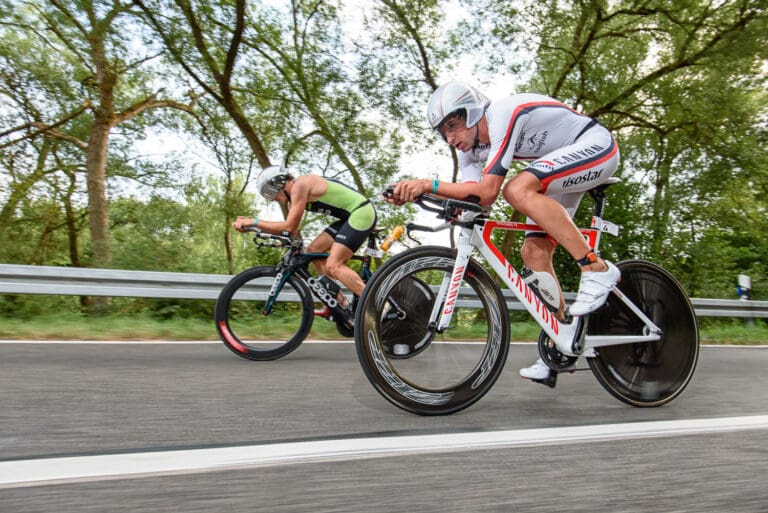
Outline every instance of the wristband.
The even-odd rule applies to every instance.
[[[591,264],[597,262],[598,257],[592,248],[582,259],[576,260],[577,264],[583,267]]]
[[[439,180],[437,179],[433,179],[432,184],[432,193],[436,194],[438,192],[439,184]]]
[[[259,222],[258,218],[254,218],[253,223],[252,221],[252,226],[257,226]]]

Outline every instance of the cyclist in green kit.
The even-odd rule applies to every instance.
[[[269,166],[262,171],[257,180],[257,187],[262,196],[271,201],[276,201],[290,206],[285,221],[266,221],[239,215],[232,225],[237,231],[244,231],[245,227],[254,226],[263,231],[275,234],[287,231],[296,236],[305,211],[321,213],[338,219],[309,244],[307,251],[311,253],[329,252],[328,258],[313,261],[317,274],[327,276],[342,283],[356,296],[361,296],[365,285],[358,273],[348,266],[349,260],[375,227],[377,218],[375,210],[369,200],[350,187],[338,181],[311,174],[294,177],[288,169],[282,166]],[[338,294],[338,285],[327,280],[323,283],[332,294]],[[318,315],[328,314],[321,311]]]

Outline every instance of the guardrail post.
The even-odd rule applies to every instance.
[[[737,293],[740,299],[744,301],[749,301],[751,297],[751,277],[743,274],[739,274],[737,280]],[[750,326],[754,325],[754,318],[749,317],[745,319],[745,323]]]

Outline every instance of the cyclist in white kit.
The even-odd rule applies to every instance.
[[[610,132],[597,121],[548,96],[532,93],[515,94],[492,102],[472,86],[456,81],[444,84],[433,93],[428,105],[427,117],[432,128],[438,131],[444,140],[458,150],[461,183],[443,182],[436,179],[405,180],[396,184],[390,202],[402,204],[426,193],[491,205],[501,191],[505,200],[516,210],[528,216],[528,221],[542,228],[541,232],[527,232],[521,251],[524,266],[520,274],[558,318],[587,315],[604,304],[611,289],[620,279],[620,272],[616,266],[595,254],[572,220],[583,194],[615,174],[620,158],[618,147]],[[582,275],[576,300],[566,311],[562,293],[552,263],[554,251],[559,242],[581,267]],[[532,366],[520,370],[521,377],[543,382],[550,376],[550,368],[539,358]],[[525,168],[503,184],[513,160],[530,161]]]

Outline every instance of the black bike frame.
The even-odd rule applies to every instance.
[[[308,284],[313,295],[324,304],[333,310],[339,307],[328,300],[329,294],[323,294],[313,286],[314,279],[308,269],[310,263],[316,260],[327,258],[329,253],[325,252],[319,253],[303,253],[300,247],[295,247],[293,241],[291,246],[283,256],[280,263],[276,266],[278,274],[269,292],[263,313],[266,315],[270,313],[272,307],[282,290],[285,283],[294,273],[299,275]],[[352,255],[351,260],[362,261],[361,269],[358,274],[363,282],[367,282],[371,275],[370,267],[373,253],[376,246],[376,239],[374,234],[369,234],[365,255]],[[283,240],[282,236],[272,236],[268,238]],[[262,233],[257,237],[266,235]]]

